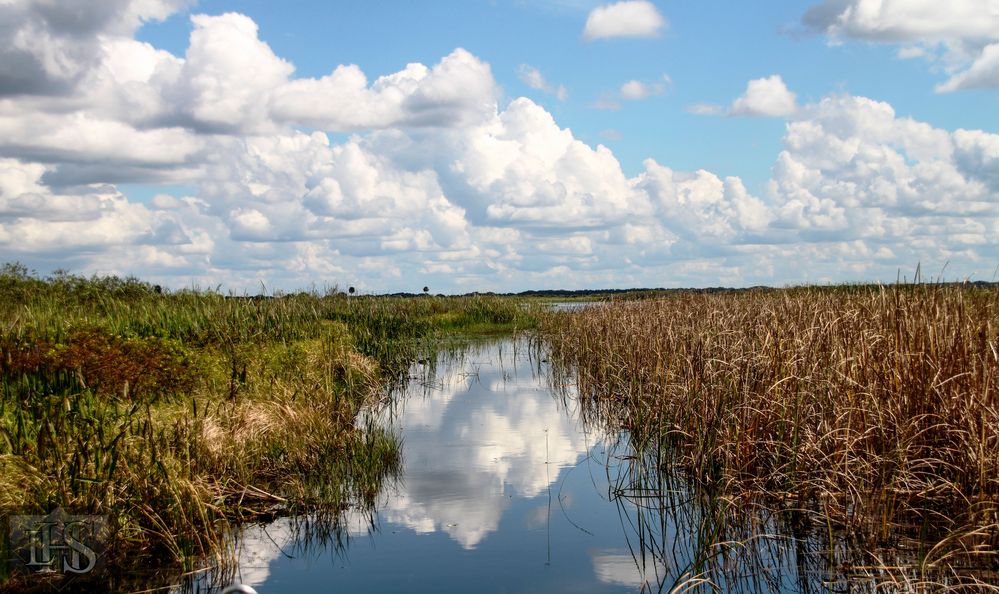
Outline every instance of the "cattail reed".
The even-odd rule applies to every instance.
[[[574,383],[589,413],[613,430],[627,429],[636,451],[662,450],[661,472],[681,473],[692,483],[738,505],[763,502],[773,509],[789,506],[807,510],[818,526],[828,526],[831,541],[846,536],[872,550],[902,538],[911,539],[922,569],[968,565],[995,571],[999,559],[999,290],[943,285],[906,285],[746,291],[714,294],[689,292],[641,301],[618,301],[573,312],[548,314],[542,323],[542,333],[562,381]]]

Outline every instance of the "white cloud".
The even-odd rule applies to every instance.
[[[778,74],[765,78],[755,79],[748,82],[745,93],[733,102],[729,111],[730,115],[745,116],[785,117],[794,113],[797,108],[796,101],[796,95],[788,89],[783,80]]]
[[[967,130],[959,129],[953,133],[954,151],[954,160],[956,165],[970,177],[981,180],[986,184],[992,193],[999,193],[999,135],[976,130]]]
[[[660,212],[660,220],[675,234],[692,242],[708,244],[715,246],[734,243],[740,235],[763,232],[770,221],[771,215],[763,202],[749,194],[739,178],[733,177],[722,179],[708,171],[700,170],[691,174],[676,172],[649,159],[645,164],[646,172],[641,178],[640,184],[648,193]]]
[[[616,111],[621,109],[623,101],[639,101],[654,96],[662,95],[672,81],[668,74],[663,74],[660,79],[647,82],[634,79],[624,82],[616,92],[605,92],[597,100],[589,105],[595,109]]]
[[[670,78],[665,74],[661,80],[647,83],[637,80],[632,80],[628,81],[622,85],[619,91],[620,98],[627,100],[641,100],[650,97],[663,94],[666,89],[666,85],[670,82]]]
[[[29,19],[45,39],[79,39],[81,55],[59,87],[24,79],[0,100],[0,260],[22,260],[41,270],[69,267],[83,273],[134,273],[168,286],[224,286],[235,290],[341,284],[373,291],[432,288],[459,291],[545,287],[750,284],[893,277],[898,266],[949,258],[952,274],[990,274],[999,255],[991,238],[999,234],[999,136],[980,130],[943,130],[896,114],[889,104],[859,97],[834,96],[800,107],[778,76],[751,82],[731,112],[788,117],[787,130],[765,194],[722,172],[683,172],[651,160],[631,178],[610,148],[585,144],[537,103],[522,97],[503,103],[488,63],[460,48],[431,65],[414,64],[371,81],[357,66],[341,65],[323,78],[294,78],[293,67],[260,39],[256,25],[244,16],[195,17],[190,48],[180,57],[132,39],[137,16],[123,25],[95,14],[95,24],[69,35],[39,16]],[[614,104],[654,92],[664,81],[631,81],[603,99]],[[124,195],[120,183],[162,185],[149,200]],[[325,131],[349,131],[352,136],[332,143]],[[527,84],[551,84],[525,68]],[[699,105],[692,112],[724,113],[721,106]],[[973,66],[955,87],[974,84]],[[804,265],[789,270],[783,264],[791,255]]]
[[[268,45],[257,38],[257,24],[244,15],[228,13],[218,16],[195,15],[190,18],[194,27],[183,65],[177,73],[177,78],[167,83],[165,93],[172,105],[177,106],[196,128],[204,127],[208,131],[268,131],[267,98],[272,91],[286,83],[294,68],[290,63],[276,56]]]
[[[780,226],[795,229],[800,239],[821,237],[848,240],[860,239],[891,247],[894,253],[909,253],[915,262],[928,252],[955,253],[987,245],[989,222],[999,215],[999,204],[987,173],[999,152],[999,137],[982,132],[947,132],[907,118],[898,118],[889,104],[858,97],[830,97],[805,109],[801,118],[789,124],[784,149],[778,158],[770,186]],[[989,247],[981,255],[994,258],[995,250]]]
[[[826,33],[833,43],[839,43],[843,36],[875,42],[903,44],[900,56],[907,57],[923,56],[931,60],[941,53],[946,59],[951,78],[937,87],[940,92],[971,88],[999,88],[998,50],[992,49],[999,40],[999,4],[992,0],[953,0],[945,3],[928,0],[826,0],[808,9],[803,19],[806,26]],[[970,65],[965,72],[956,72]]]
[[[61,114],[27,113],[19,109],[9,110],[0,105],[0,144],[8,146],[7,151],[16,150],[19,154],[44,161],[73,162],[97,165],[108,163],[131,164],[150,166],[181,166],[203,148],[202,141],[178,128],[139,129],[122,122],[98,117],[85,113]]]
[[[546,93],[554,95],[561,101],[565,101],[568,97],[568,91],[564,85],[553,85],[547,81],[541,72],[535,67],[525,64],[521,64],[517,70],[518,78],[528,86],[533,89],[540,90]]]
[[[626,0],[596,7],[589,13],[585,26],[583,36],[588,41],[604,38],[633,37],[653,37],[658,35],[662,29],[668,26],[668,22],[659,12],[655,5],[646,0]]]
[[[993,39],[999,34],[999,8],[993,0],[952,0],[945,3],[928,0],[827,0],[808,9],[803,19],[807,25],[824,31],[832,36],[848,36],[877,41],[966,41]]]
[[[493,122],[472,130],[459,146],[461,151],[451,164],[452,171],[459,173],[465,190],[457,193],[470,196],[462,205],[475,213],[481,213],[492,224],[538,227],[578,228],[603,227],[623,221],[643,211],[643,198],[632,187],[611,151],[602,145],[593,148],[574,138],[570,131],[559,128],[550,114],[529,100],[522,98],[513,101]]]
[[[475,123],[489,117],[496,110],[497,90],[489,65],[459,47],[431,69],[421,64],[410,64],[400,72],[379,78],[369,86],[363,72],[356,66],[340,66],[332,73],[320,79],[298,79],[277,90],[272,98],[272,114],[278,121],[299,124],[332,131],[349,131],[397,126],[416,126],[459,127]]]
[[[379,78],[369,85],[365,74],[355,65],[340,65],[330,74],[318,79],[309,78],[290,80],[294,67],[274,54],[270,47],[259,39],[256,24],[244,15],[226,14],[218,17],[192,16],[195,27],[183,65],[165,85],[164,94],[180,113],[173,117],[181,123],[206,132],[272,132],[287,124],[296,124],[329,131],[350,131],[397,126],[461,126],[480,121],[495,112],[497,91],[489,66],[465,50],[458,48],[431,68],[413,63],[399,72]]]
[[[977,58],[966,71],[956,74],[944,83],[937,86],[936,90],[942,92],[970,89],[999,88],[999,43],[994,43],[985,47]]]
[[[143,22],[164,19],[185,4],[186,0],[112,0],[101,2],[70,3],[46,1],[19,0],[0,2],[0,96],[28,93],[44,95],[69,95],[90,76],[102,57],[101,39],[109,36],[130,37]]]
[[[65,250],[87,249],[98,250],[112,246],[132,245],[157,239],[157,234],[172,223],[169,218],[155,214],[142,205],[129,202],[126,197],[109,185],[94,186],[72,194],[55,194],[41,182],[47,167],[11,159],[0,159],[0,246],[9,254],[55,253]]]

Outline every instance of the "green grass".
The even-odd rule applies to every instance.
[[[371,506],[384,481],[398,471],[400,446],[395,436],[358,422],[363,410],[385,397],[388,384],[405,381],[408,366],[447,336],[528,328],[534,323],[534,311],[520,299],[427,297],[405,298],[351,297],[340,293],[287,295],[270,298],[233,297],[210,291],[160,292],[142,281],[112,277],[86,278],[63,274],[43,279],[14,264],[0,269],[0,514],[43,514],[58,506],[76,513],[104,514],[115,532],[108,560],[122,569],[132,560],[150,558],[182,568],[224,554],[225,531],[233,522],[295,512],[336,514],[350,506]]]

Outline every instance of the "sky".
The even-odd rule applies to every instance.
[[[431,290],[446,293],[567,288],[688,287],[893,282],[920,267],[925,278],[995,280],[999,256],[999,0],[832,0],[747,2],[721,1],[459,0],[355,2],[241,0],[0,0],[0,262],[20,262],[40,272],[131,275],[171,288],[208,287],[245,292],[356,287],[361,293]]]

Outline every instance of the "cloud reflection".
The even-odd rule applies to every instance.
[[[270,563],[293,546],[294,538],[294,532],[292,520],[288,518],[281,518],[267,525],[254,524],[243,529],[240,535],[239,547],[237,552],[238,572],[237,579],[239,583],[255,587],[264,584],[270,576]]]
[[[644,590],[645,586],[659,585],[661,577],[665,575],[664,567],[651,554],[647,553],[644,558],[636,557],[626,550],[595,550],[591,554],[595,573],[600,582],[610,585],[617,585],[631,587]]]
[[[388,493],[380,512],[382,520],[403,525],[419,533],[444,532],[466,549],[472,549],[497,528],[513,497],[533,498],[543,492],[558,479],[559,469],[576,464],[588,450],[587,438],[573,418],[551,394],[543,380],[531,373],[524,347],[512,354],[509,342],[484,345],[467,353],[468,360],[448,363],[434,377],[429,391],[415,385],[395,410],[391,424],[402,430],[404,442],[404,477],[396,492]]]
[[[510,340],[473,347],[462,360],[447,362],[426,382],[414,382],[392,410],[385,411],[381,422],[402,432],[404,469],[400,483],[384,490],[378,508],[381,523],[397,524],[420,534],[443,532],[465,549],[473,549],[499,527],[503,515],[515,497],[532,498],[545,492],[558,478],[562,468],[575,465],[587,453],[589,443],[574,415],[566,412],[526,361],[527,347],[513,350]],[[240,535],[238,558],[241,583],[257,587],[268,582],[271,563],[284,555],[297,556],[295,523],[286,517],[266,526],[250,525]],[[370,526],[367,514],[347,512],[344,525],[351,536],[367,535]],[[543,523],[548,507],[537,508],[533,522]]]

